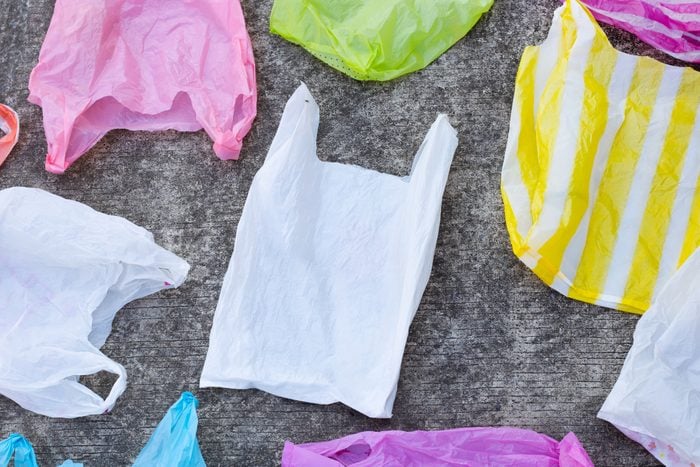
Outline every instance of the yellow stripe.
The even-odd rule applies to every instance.
[[[539,170],[536,151],[534,144],[534,79],[539,49],[535,47],[528,47],[524,51],[517,74],[514,99],[520,112],[520,130],[516,150],[516,154],[520,170],[520,177],[528,192],[531,201],[537,180]],[[523,240],[518,231],[517,218],[505,191],[502,186],[501,191],[505,209],[505,219],[514,253],[519,251],[523,244]]]
[[[513,251],[519,257],[523,244],[523,240],[517,229],[517,223],[513,208],[503,188],[501,188],[502,197],[504,205],[504,210],[507,228],[510,238]]]
[[[537,109],[536,148],[539,164],[539,171],[538,182],[532,197],[532,222],[536,223],[543,206],[546,183],[558,131],[561,111],[562,98],[570,54],[577,36],[577,25],[572,13],[571,3],[567,3],[562,13],[562,36],[555,67],[547,80],[546,84]]]
[[[700,245],[700,177],[698,177],[688,225],[685,238],[677,266],[679,269],[682,265],[693,253]],[[696,157],[699,155],[695,154],[691,157]]]
[[[638,161],[645,139],[648,127],[663,74],[665,65],[650,59],[641,58],[637,61],[626,102],[624,120],[615,137],[592,210],[589,228],[584,248],[574,282],[574,287],[598,295],[602,294],[607,273],[617,240],[618,231]]]
[[[524,52],[520,64],[516,81],[516,89],[515,98],[519,101],[520,111],[520,131],[517,146],[517,157],[519,162],[521,177],[532,201],[539,174],[539,165],[535,140],[534,107],[534,98],[535,78],[539,49],[535,47],[527,47]]]
[[[564,208],[565,215],[561,218],[558,228],[539,250],[542,257],[536,268],[536,272],[547,284],[551,285],[556,273],[560,270],[563,257],[570,240],[574,235],[589,206],[589,196],[590,180],[599,143],[606,128],[608,111],[608,88],[618,55],[616,51],[610,47],[602,31],[596,31],[583,78],[584,84],[583,106],[580,118],[580,127],[573,166],[574,173],[572,177]]]
[[[655,286],[668,228],[670,224],[674,202],[682,174],[685,158],[692,135],[697,108],[700,103],[700,74],[688,68],[684,73],[679,87],[667,132],[640,229],[639,237],[625,290],[624,300],[650,304]]]

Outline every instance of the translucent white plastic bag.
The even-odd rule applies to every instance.
[[[320,161],[316,155],[316,138],[319,119],[318,108],[306,86],[301,85],[290,99],[264,164],[253,181],[237,231],[235,247],[217,307],[208,353],[201,379],[201,387],[258,388],[285,398],[324,404],[340,401],[371,417],[390,417],[407,333],[430,275],[438,231],[442,197],[457,140],[456,133],[442,114],[432,126],[416,156],[410,177],[396,177],[355,166]]]
[[[626,359],[619,378],[600,411],[598,417],[611,422],[628,436],[643,445],[664,464],[675,466],[700,465],[700,249],[696,251],[663,288],[655,302],[638,322],[635,332],[633,345]]]
[[[100,213],[80,203],[64,199],[41,190],[29,188],[11,188],[0,191],[0,357],[0,393],[29,410],[49,416],[69,418],[103,413],[110,410],[126,385],[126,370],[99,351],[108,336],[115,313],[130,301],[169,287],[178,287],[184,280],[190,267],[185,261],[155,244],[149,232],[121,218]],[[119,377],[106,400],[78,382],[78,376],[93,374],[100,371],[112,372]]]

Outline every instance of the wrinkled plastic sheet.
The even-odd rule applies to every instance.
[[[15,111],[6,105],[0,104],[0,165],[2,165],[18,141],[19,137],[19,118]]]
[[[62,173],[111,129],[196,131],[203,128],[214,142],[214,151],[220,159],[237,159],[246,135],[256,114],[256,87],[254,58],[239,0],[208,0],[186,1],[152,0],[56,0],[53,16],[36,65],[29,80],[30,101],[42,107],[48,150],[45,169],[55,173]]]
[[[642,40],[662,51],[678,59],[693,63],[700,63],[700,0],[582,0],[596,18],[601,21],[618,27],[634,34]]]
[[[416,467],[429,465],[473,467],[489,466],[550,467],[593,467],[592,462],[574,434],[569,432],[560,443],[545,435],[530,430],[503,427],[499,428],[467,428],[439,431],[422,431],[408,432],[396,431],[359,433],[336,440],[296,445],[286,441],[282,456],[281,467],[333,467],[350,466],[355,467],[388,466]]]
[[[700,465],[700,348],[700,249],[693,255],[666,285],[653,305],[638,322],[634,335],[634,341],[618,379],[600,411],[598,417],[611,422],[632,439],[640,443],[659,460],[668,466],[679,466]]]
[[[100,213],[81,203],[67,200],[38,189],[28,188],[12,188],[0,191],[0,321],[0,393],[27,409],[47,416],[67,418],[102,414],[111,410],[126,386],[126,372],[123,366],[111,360],[100,351],[111,330],[112,321],[117,311],[129,302],[160,290],[179,286],[185,280],[189,267],[185,261],[157,245],[149,232],[121,218]],[[107,370],[118,377],[107,398],[103,399],[78,381],[79,377]]]
[[[556,11],[547,39],[539,46],[525,48],[518,71],[501,184],[506,221],[514,254],[549,286],[569,297],[629,312],[643,313],[666,282],[700,244],[700,117],[700,73],[690,68],[668,66],[649,58],[621,53],[614,49],[586,8],[576,0],[569,0]]]
[[[133,467],[206,467],[197,438],[198,419],[197,414],[198,401],[191,392],[184,392],[176,403],[172,405],[155,430],[148,442],[134,462]]]
[[[334,68],[358,80],[386,81],[423,68],[432,62],[468,33],[483,14],[490,9],[494,0],[434,0],[428,1],[394,0],[275,0],[270,19],[270,31],[304,48],[318,58]]]
[[[315,152],[320,110],[304,84],[291,96],[265,161],[253,180],[237,230],[234,251],[224,281],[213,323],[207,356],[200,381],[201,387],[257,388],[282,397],[320,404],[343,403],[371,417],[391,417],[407,333],[429,278],[438,234],[442,198],[457,142],[456,133],[444,115],[438,116],[416,154],[410,176],[399,177],[349,165],[320,161]]]

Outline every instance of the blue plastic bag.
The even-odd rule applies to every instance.
[[[198,419],[196,410],[199,403],[192,393],[184,392],[176,403],[172,405],[137,458],[133,465],[135,467],[206,467],[205,463],[200,450],[197,438]]]
[[[198,419],[196,410],[198,406],[198,401],[191,392],[184,392],[176,403],[172,405],[155,430],[148,442],[139,455],[133,465],[135,467],[206,467],[205,463],[200,450],[197,438]],[[14,467],[38,467],[33,448],[30,442],[22,435],[13,432],[7,439],[0,441],[0,467],[8,467],[14,455]],[[60,467],[83,467],[83,464],[67,460]]]
[[[33,447],[31,443],[23,436],[17,433],[12,433],[8,438],[0,442],[0,467],[8,467],[14,455],[14,467],[38,467]],[[82,463],[76,463],[71,460],[67,460],[58,467],[83,467]]]
[[[14,456],[14,467],[38,467],[34,451],[32,445],[26,438],[21,435],[13,432],[8,438],[0,442],[0,467],[7,467]]]

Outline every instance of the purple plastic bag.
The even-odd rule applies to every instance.
[[[395,431],[358,433],[336,440],[298,445],[286,441],[281,462],[282,467],[332,467],[349,466],[358,467],[381,466],[473,466],[496,465],[502,466],[583,467],[593,466],[592,462],[574,434],[569,432],[560,443],[549,437],[530,430],[504,427],[494,428],[464,428],[440,431],[419,431],[409,432]]]
[[[636,35],[642,40],[676,58],[693,63],[700,63],[700,0],[581,0],[589,9],[596,19],[623,29]]]
[[[30,101],[42,107],[48,147],[46,170],[61,174],[111,129],[196,131],[203,128],[214,141],[214,150],[220,159],[238,159],[243,138],[249,130],[256,113],[256,86],[254,58],[239,0],[57,0],[51,22],[36,65],[29,80]]]

